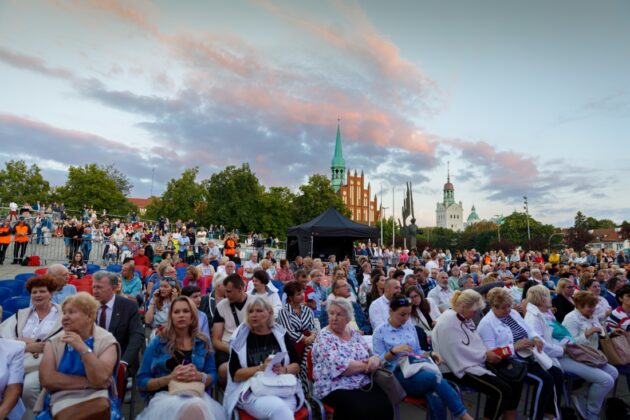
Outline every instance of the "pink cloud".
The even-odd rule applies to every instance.
[[[71,79],[74,77],[72,72],[70,70],[63,68],[56,68],[48,66],[41,58],[18,53],[11,51],[0,46],[0,61],[17,68],[26,69],[38,73],[57,78],[67,79]]]

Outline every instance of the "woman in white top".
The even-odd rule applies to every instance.
[[[610,305],[606,299],[601,295],[601,287],[599,281],[595,278],[591,278],[584,283],[585,290],[590,292],[598,298],[598,302],[595,308],[594,317],[597,318],[602,325],[605,325],[608,317],[612,313],[612,309]]]
[[[532,399],[531,418],[539,420],[543,418],[552,418],[560,416],[558,408],[563,386],[563,372],[558,367],[552,366],[546,369],[539,365],[533,358],[532,353],[535,349],[540,352],[544,344],[540,336],[527,325],[519,313],[512,308],[513,302],[511,293],[504,288],[496,287],[488,292],[487,299],[491,306],[491,310],[484,317],[479,324],[479,333],[485,344],[489,349],[497,349],[509,347],[512,357],[527,364],[527,375],[525,381],[536,387],[536,398]]]
[[[23,342],[7,339],[0,338],[0,419],[19,420],[23,417],[24,407],[20,398],[24,374],[24,355],[25,345]]]
[[[562,323],[569,331],[575,340],[577,344],[585,344],[597,349],[599,348],[599,336],[604,330],[602,325],[594,315],[599,298],[590,292],[584,291],[579,291],[574,294],[573,298],[575,305],[575,309],[566,315]]]
[[[425,333],[429,344],[431,343],[432,330],[435,325],[437,318],[442,314],[434,302],[430,299],[425,298],[421,290],[416,286],[411,286],[406,288],[405,289],[405,294],[410,300],[412,304],[412,310],[410,319],[413,325],[422,329]]]
[[[485,305],[483,298],[478,292],[470,289],[455,291],[451,299],[451,308],[440,315],[432,332],[432,338],[433,348],[442,356],[444,376],[448,379],[471,388],[487,396],[484,411],[484,418],[495,420],[501,418],[505,420],[514,420],[518,417],[516,410],[519,404],[522,386],[521,382],[508,382],[499,378],[486,368],[486,363],[497,364],[502,360],[500,356],[485,346],[472,319]]]
[[[259,269],[253,273],[252,279],[253,289],[247,291],[247,293],[252,296],[263,296],[268,300],[273,308],[276,317],[282,309],[282,303],[278,293],[276,290],[272,290],[269,286],[270,281],[269,276],[266,271]]]
[[[584,405],[584,398],[580,398],[576,395],[572,396],[573,402],[580,415],[587,420],[594,420],[599,419],[599,413],[605,397],[613,387],[618,374],[616,369],[612,366],[607,364],[601,368],[596,368],[577,362],[564,354],[564,346],[574,341],[570,335],[558,340],[553,337],[553,323],[557,322],[551,310],[551,299],[549,289],[542,285],[530,287],[527,293],[527,310],[525,318],[526,324],[544,341],[543,350],[551,359],[555,365],[560,367],[565,371],[578,376],[587,382],[586,400]]]
[[[33,409],[41,390],[39,379],[39,369],[46,340],[61,330],[61,310],[59,305],[51,302],[52,295],[57,287],[56,280],[49,276],[38,276],[29,279],[25,285],[30,294],[32,306],[20,310],[0,325],[0,337],[25,342],[24,369],[25,374],[22,397],[26,410],[23,417],[26,420],[34,419]]]

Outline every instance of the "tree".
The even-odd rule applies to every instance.
[[[153,201],[147,208],[147,216],[151,219],[157,220],[160,217],[166,217],[173,221],[177,219],[187,220],[192,219],[198,219],[197,214],[204,211],[205,207],[204,191],[202,186],[195,181],[198,174],[198,166],[184,170],[179,179],[172,179],[168,182],[166,190],[160,198]]]
[[[501,243],[498,242],[498,226],[493,222],[483,220],[468,226],[466,228],[461,234],[459,244],[461,249],[475,249],[480,252],[486,252],[493,248],[491,247],[491,243],[496,242],[497,245],[501,245],[501,249],[508,243],[513,243],[504,237],[503,227],[501,227]]]
[[[627,221],[623,221],[623,222],[620,226],[620,235],[621,235],[623,239],[630,239],[630,223]]]
[[[49,182],[44,179],[38,166],[34,164],[28,168],[26,164],[23,160],[15,161],[11,160],[5,163],[5,169],[0,170],[0,199],[7,204],[12,201],[20,205],[24,203],[33,204],[38,201],[43,203],[48,197],[50,190]]]
[[[64,186],[58,188],[57,193],[68,209],[76,210],[80,209],[84,206],[92,207],[97,210],[106,209],[110,215],[125,215],[136,207],[129,202],[115,180],[110,176],[106,170],[95,164],[88,164],[82,167],[78,166],[69,168],[67,181]]]
[[[514,212],[509,216],[505,217],[501,226],[501,238],[514,243],[526,249],[543,249],[547,247],[548,240],[551,235],[556,232],[556,228],[551,225],[541,223],[525,213]],[[529,217],[529,222],[531,237],[531,242],[528,238],[527,227]]]
[[[110,178],[116,183],[117,189],[121,191],[125,196],[129,196],[133,187],[133,185],[126,175],[121,172],[112,164],[107,166],[101,166],[101,169],[105,170]]]
[[[333,207],[346,217],[350,217],[351,214],[343,202],[341,197],[335,192],[327,176],[319,174],[315,174],[310,176],[307,183],[299,187],[300,193],[294,198],[294,224],[296,225],[307,222],[322,213],[329,207]]]
[[[418,249],[423,248],[425,244],[432,249],[454,249],[459,244],[459,234],[451,229],[440,227],[427,227],[419,229],[423,232],[417,235],[418,240],[417,247]]]
[[[202,219],[204,223],[220,225],[224,225],[229,229],[237,228],[242,231],[258,231],[261,225],[260,218],[264,207],[261,203],[264,190],[255,174],[251,170],[248,164],[244,163],[240,168],[229,166],[222,171],[214,174],[209,179],[202,182],[204,196],[208,207],[207,211]]]
[[[396,240],[402,247],[402,237],[400,233],[400,228],[397,222],[394,221],[393,217],[390,216],[389,218],[383,220],[383,243],[382,247],[391,248],[392,244],[392,229],[394,226],[396,236]],[[375,226],[380,232],[381,226],[381,221],[374,224],[374,228]]]
[[[581,251],[585,249],[586,244],[590,243],[593,239],[593,235],[589,232],[588,221],[585,215],[580,211],[578,211],[575,217],[574,222],[574,226],[568,230],[567,240],[570,246],[577,251]]]
[[[268,192],[263,193],[261,203],[262,211],[259,217],[259,229],[263,234],[275,237],[282,238],[286,237],[287,227],[291,226],[293,219],[292,207],[295,196],[287,187],[270,187]]]

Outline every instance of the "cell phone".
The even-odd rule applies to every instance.
[[[186,365],[188,365],[192,363],[191,358],[187,356],[185,357],[183,358],[185,359],[183,359],[181,364],[185,366]]]

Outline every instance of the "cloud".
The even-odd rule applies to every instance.
[[[478,182],[479,189],[487,194],[485,198],[495,201],[507,203],[521,203],[524,195],[531,199],[543,199],[548,200],[551,196],[556,199],[549,202],[557,209],[558,202],[566,195],[577,193],[585,194],[593,198],[597,198],[597,174],[560,159],[551,159],[547,161],[537,157],[524,155],[511,151],[500,151],[488,143],[483,141],[473,142],[458,140],[444,140],[443,144],[450,144],[471,167],[467,170],[463,170],[467,177],[472,176],[474,180]]]
[[[74,76],[70,70],[63,68],[57,68],[48,66],[43,59],[36,57],[15,52],[1,46],[0,47],[0,61],[13,67],[30,71],[55,78],[66,79],[72,79]]]

